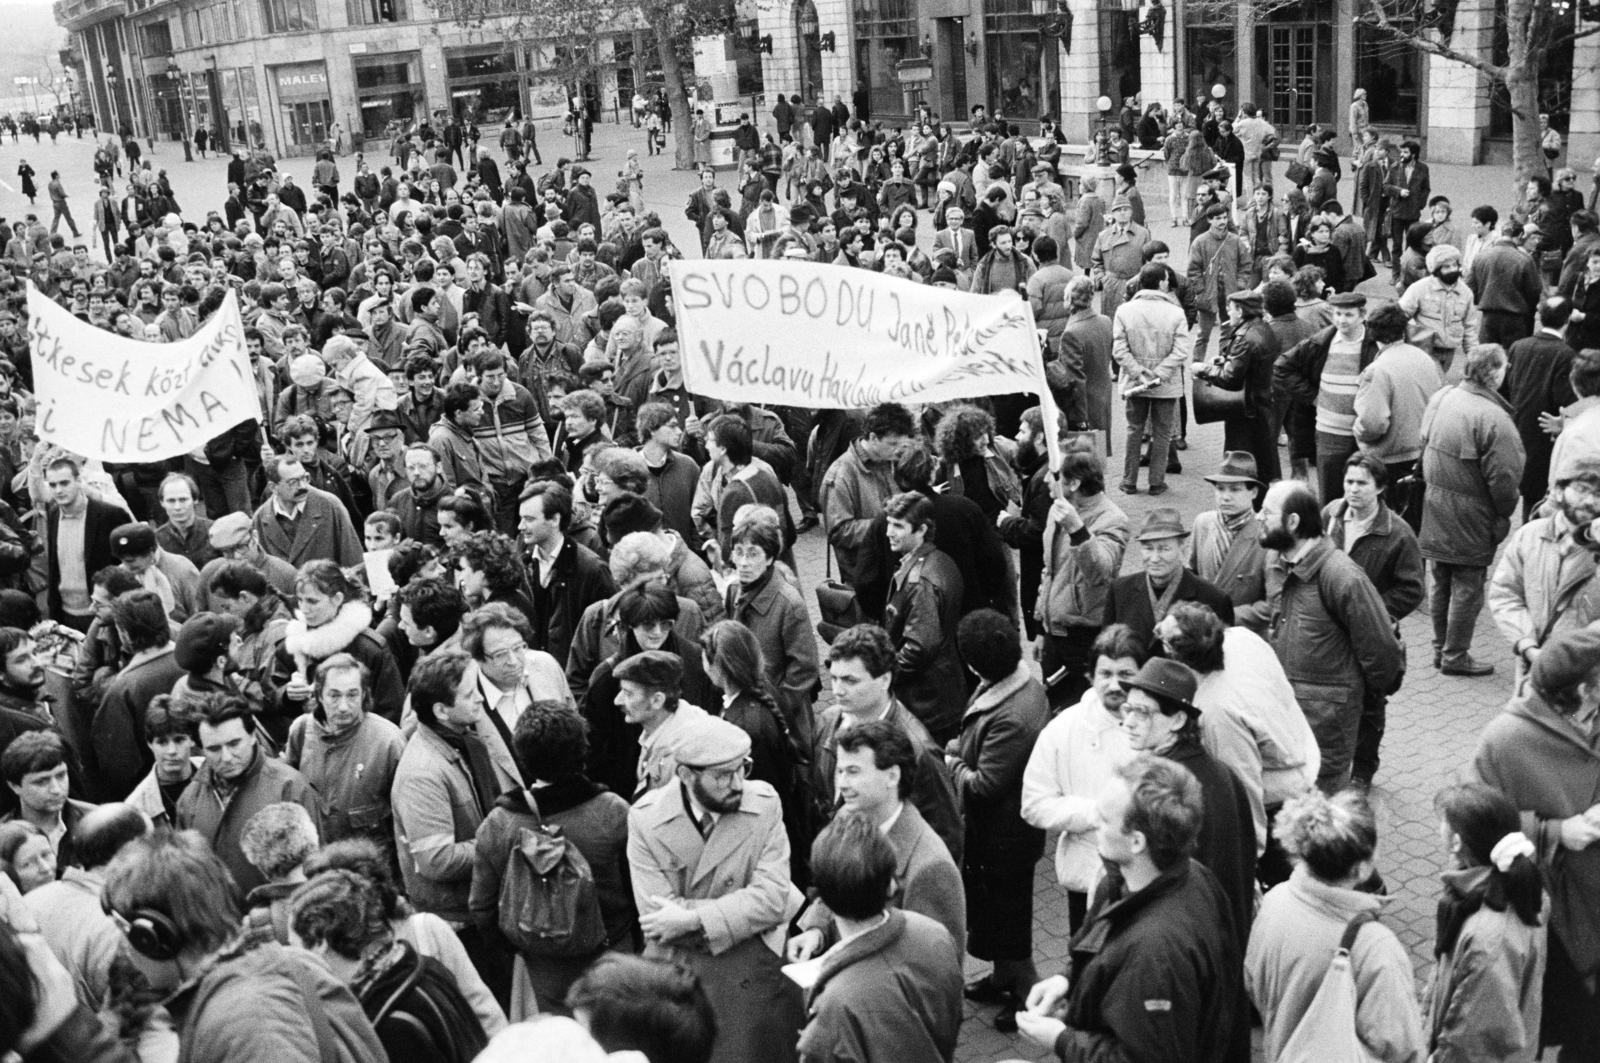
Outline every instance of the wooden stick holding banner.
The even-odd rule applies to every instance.
[[[1046,380],[1041,347],[1030,305],[1015,292],[983,295],[931,287],[869,271],[791,260],[697,260],[668,262],[685,386],[692,393],[728,400],[812,408],[862,409],[884,402],[919,404],[1021,392],[1038,396],[1045,426],[1059,424],[1055,401]],[[1063,456],[1057,431],[1045,433],[1052,469]]]
[[[192,338],[169,344],[141,342],[110,333],[81,321],[29,283],[27,292],[31,351],[38,408],[35,428],[40,439],[82,457],[113,462],[151,462],[187,454],[239,423],[263,419],[254,370],[249,358],[236,297],[231,290],[215,315]]]

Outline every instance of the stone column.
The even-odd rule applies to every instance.
[[[1100,95],[1099,22],[1098,0],[1068,0],[1073,19],[1070,40],[1064,43],[1066,51],[1060,58],[1061,99],[1060,106],[1060,127],[1069,144],[1087,144],[1098,125],[1099,111],[1095,103]]]
[[[1475,165],[1481,161],[1483,137],[1489,126],[1489,88],[1487,78],[1470,66],[1436,56],[1425,57],[1427,77],[1426,161],[1432,162]],[[1467,54],[1490,55],[1493,41],[1494,0],[1461,0],[1449,44],[1454,50]],[[1574,85],[1575,120],[1578,96]]]
[[[1170,4],[1163,4],[1165,13],[1162,31],[1162,42],[1159,48],[1151,36],[1141,33],[1139,40],[1141,73],[1141,98],[1144,106],[1158,102],[1168,109],[1177,91],[1175,8]],[[1145,6],[1140,9],[1139,16],[1141,25],[1149,16],[1154,7]]]
[[[1600,35],[1591,35],[1574,42],[1573,75],[1570,108],[1570,125],[1565,164],[1581,171],[1589,171],[1600,154]]]
[[[835,37],[835,51],[822,53],[822,90],[830,105],[836,93],[849,105],[854,85],[854,30],[849,0],[815,0],[819,25],[819,33],[824,36],[831,31]],[[815,100],[806,101],[814,106]]]

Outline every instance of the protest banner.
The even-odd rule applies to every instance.
[[[1056,423],[1056,407],[1045,377],[1041,348],[1031,306],[1016,293],[976,294],[929,286],[864,270],[789,260],[697,260],[668,262],[685,385],[690,392],[726,400],[816,408],[863,409],[884,402],[919,404],[1012,393],[1037,394],[1046,425]],[[1060,461],[1059,442],[1048,432],[1052,464]]]
[[[41,440],[87,458],[113,462],[151,462],[182,455],[199,448],[225,430],[251,419],[263,419],[235,293],[229,292],[220,310],[192,337],[172,344],[150,343],[128,339],[83,322],[28,283],[30,345],[38,409],[35,428]]]

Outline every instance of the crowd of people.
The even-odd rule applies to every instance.
[[[685,208],[708,257],[791,257],[1031,301],[1061,419],[1049,425],[1035,396],[821,412],[712,400],[685,387],[666,260],[683,253],[642,199],[643,169],[630,151],[611,193],[566,157],[546,170],[516,123],[500,135],[505,168],[454,120],[397,138],[377,172],[358,154],[348,191],[329,151],[304,190],[263,151],[235,153],[221,209],[188,221],[163,177],[138,164],[118,200],[108,152],[93,220],[106,261],[25,217],[0,262],[0,928],[0,1049],[30,1061],[418,1061],[642,1058],[650,1063],[953,1059],[966,1001],[1064,1061],[1247,1060],[1256,1017],[1267,1061],[1316,1058],[1339,1037],[1385,1063],[1600,1058],[1600,700],[1594,523],[1600,516],[1600,355],[1585,330],[1600,272],[1600,224],[1536,176],[1502,227],[1492,205],[1458,228],[1412,143],[1396,149],[1355,217],[1341,208],[1330,138],[1310,136],[1315,171],[1277,207],[1258,113],[1145,112],[1132,126],[1110,204],[1067,164],[1053,122],[1036,138],[978,106],[961,133],[931,114],[888,134],[857,104],[782,102],[770,135],[740,126],[738,208],[709,168]],[[89,325],[152,344],[188,340],[236,296],[263,412],[178,459],[136,465],[90,460],[38,439],[24,278]],[[1388,701],[1426,661],[1405,651],[1399,622],[1421,607],[1433,620],[1433,668],[1471,678],[1496,669],[1470,652],[1484,598],[1516,669],[1516,693],[1436,803],[1443,874],[1432,980],[1419,997],[1406,947],[1385,923],[1374,811]],[[1157,502],[1136,521],[1111,494],[1107,454],[1121,444],[1121,494],[1166,493],[1194,422],[1224,422],[1224,453],[1199,459],[1215,505],[1197,515]],[[1164,143],[1176,225],[1194,224],[1185,259],[1147,229],[1130,140]],[[1063,970],[1036,967],[1034,873],[1050,835],[1072,941]],[[807,588],[794,547],[818,527],[829,578]],[[1388,245],[1396,299],[1364,295]],[[1413,252],[1426,272],[1398,287]]]

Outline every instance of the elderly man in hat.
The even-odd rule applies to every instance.
[[[1334,323],[1281,354],[1274,368],[1274,383],[1295,405],[1290,440],[1291,459],[1316,459],[1320,495],[1325,503],[1341,496],[1344,463],[1357,448],[1354,430],[1356,417],[1355,404],[1361,373],[1375,360],[1379,345],[1362,320],[1367,299],[1358,293],[1338,293],[1329,299]]]
[[[398,412],[391,410],[379,410],[373,416],[366,429],[370,455],[377,461],[366,474],[374,510],[390,510],[394,498],[409,487],[405,464],[405,424]]]
[[[790,880],[790,852],[780,798],[769,784],[747,778],[752,747],[748,733],[730,722],[701,713],[676,727],[675,763],[669,783],[646,793],[630,811],[627,855],[648,958],[678,961],[695,971],[713,1004],[719,1031],[711,1063],[791,1063],[796,1059],[795,1032],[803,1023],[800,989],[781,974],[783,936],[801,897]]]
[[[1270,609],[1266,599],[1267,551],[1260,545],[1260,525],[1254,516],[1264,486],[1259,479],[1255,457],[1247,451],[1231,450],[1225,453],[1218,471],[1203,478],[1212,485],[1216,509],[1196,514],[1187,565],[1200,579],[1220,589],[1234,604],[1236,622],[1259,634],[1265,631]]]
[[[1432,248],[1427,254],[1425,262],[1429,275],[1412,283],[1400,298],[1399,305],[1411,320],[1411,343],[1434,356],[1439,365],[1441,374],[1448,375],[1453,362],[1477,345],[1482,316],[1475,303],[1473,292],[1462,277],[1461,252],[1452,245],[1444,244]]]
[[[295,599],[297,571],[290,563],[265,551],[254,529],[252,517],[242,513],[230,513],[216,519],[209,530],[208,539],[212,549],[219,555],[200,569],[200,588],[199,607],[203,610],[212,608],[211,583],[223,566],[231,562],[243,562],[259,570],[277,593],[290,602]]]
[[[1090,260],[1090,272],[1102,291],[1101,313],[1114,318],[1117,309],[1125,300],[1129,282],[1138,275],[1145,261],[1145,249],[1151,240],[1148,230],[1134,221],[1133,203],[1125,194],[1118,194],[1113,201],[1109,213],[1109,224],[1101,231],[1094,244]]]
[[[1562,1046],[1561,1059],[1593,1059],[1600,1055],[1600,996],[1595,979],[1600,970],[1600,801],[1600,758],[1593,752],[1600,743],[1600,717],[1596,713],[1596,662],[1600,660],[1600,631],[1588,628],[1560,633],[1545,646],[1530,670],[1529,690],[1514,699],[1482,732],[1473,766],[1479,780],[1506,795],[1522,813],[1523,830],[1550,889],[1549,956],[1543,983],[1543,1017],[1539,1046]]]
[[[1305,484],[1290,479],[1270,486],[1259,515],[1262,547],[1279,552],[1274,565],[1281,572],[1282,590],[1274,602],[1270,635],[1284,669],[1317,739],[1322,758],[1317,785],[1331,795],[1349,782],[1367,690],[1392,692],[1405,661],[1386,605],[1362,567],[1325,536],[1323,518],[1315,496]]]
[[[1194,704],[1199,678],[1187,665],[1162,657],[1151,657],[1134,678],[1121,683],[1127,697],[1121,713],[1121,726],[1133,754],[1149,753],[1183,765],[1201,782],[1203,814],[1194,857],[1214,874],[1230,901],[1234,929],[1241,940],[1247,938],[1253,910],[1256,857],[1256,838],[1249,792],[1237,774],[1207,751],[1201,741],[1201,710]]]
[[[1184,568],[1185,559],[1189,556],[1189,531],[1184,525],[1179,510],[1172,507],[1158,507],[1150,512],[1136,538],[1145,570],[1118,577],[1111,583],[1103,619],[1104,626],[1123,623],[1147,645],[1152,644],[1156,624],[1180,601],[1196,601],[1208,606],[1230,626],[1235,618],[1232,600],[1221,589]]]

